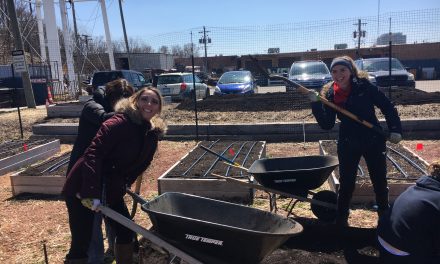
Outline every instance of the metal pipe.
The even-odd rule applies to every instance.
[[[206,150],[212,154],[216,155],[217,157],[217,158],[205,173],[203,176],[204,177],[206,177],[212,169],[213,169],[220,159],[222,159],[232,164],[234,164],[234,162],[224,157],[223,158],[223,154],[236,142],[233,142],[227,147],[226,148],[221,154],[217,154],[217,153],[201,145],[199,146]]]
[[[185,176],[199,161],[206,155],[207,151],[205,149],[205,152],[190,166],[183,174],[182,172],[182,176]],[[221,139],[218,139],[210,145],[209,146],[208,148],[212,148],[212,146],[213,146]]]
[[[403,174],[405,178],[408,178],[408,174],[402,169],[404,168],[401,168],[395,160],[387,153],[386,156],[397,169],[398,170]]]
[[[427,171],[423,169],[417,164],[412,160],[398,151],[388,146],[386,147],[395,153],[399,155],[408,162],[412,165],[417,169],[423,173],[423,174],[428,175]]]

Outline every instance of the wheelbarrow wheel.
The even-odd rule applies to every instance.
[[[336,218],[336,211],[335,209],[324,206],[319,205],[312,203],[311,205],[311,209],[315,216],[320,220],[326,222],[333,222]],[[337,196],[335,192],[327,190],[326,190],[315,193],[313,196],[313,199],[319,201],[330,203],[336,205],[337,201]]]

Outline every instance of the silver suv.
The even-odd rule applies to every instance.
[[[361,70],[367,71],[369,76],[369,80],[374,84],[379,87],[383,87],[410,88],[415,88],[415,82],[414,75],[408,72],[403,66],[399,60],[395,58],[391,58],[391,77],[389,71],[389,58],[369,58],[367,59],[360,59],[355,61],[356,66]]]
[[[288,77],[291,80],[302,85],[307,88],[318,89],[318,90],[322,88],[322,86],[332,80],[330,72],[326,64],[319,60],[310,60],[306,61],[298,61],[293,63],[290,69]],[[286,86],[286,91],[293,90],[293,87]]]
[[[163,96],[171,96],[171,100],[182,100],[186,98],[193,98],[193,91],[194,87],[193,82],[193,77],[192,73],[166,73],[158,76],[157,83],[157,87],[160,91]],[[197,99],[204,99],[210,95],[210,91],[207,85],[201,81],[196,74],[194,77]]]

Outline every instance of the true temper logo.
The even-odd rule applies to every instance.
[[[194,235],[186,234],[185,235],[185,239],[196,241],[199,241],[205,243],[212,244],[220,246],[223,246],[223,241],[207,238]]]

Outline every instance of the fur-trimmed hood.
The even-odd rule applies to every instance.
[[[125,98],[120,100],[119,100],[115,106],[115,111],[118,113],[122,113],[128,116],[131,121],[139,125],[141,125],[145,124],[145,120],[142,117],[139,111],[133,107],[129,100],[129,98]],[[161,137],[165,135],[167,130],[167,126],[165,122],[161,117],[157,116],[155,116],[150,120],[151,126],[150,130],[148,131],[153,131],[157,133],[159,137]]]

